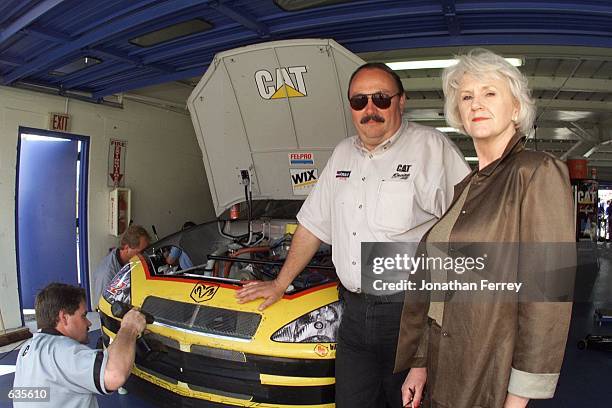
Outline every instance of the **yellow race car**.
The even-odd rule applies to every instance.
[[[120,322],[111,312],[111,305],[118,300],[141,308],[155,318],[144,337],[146,350],[138,352],[133,373],[142,385],[158,387],[148,394],[163,405],[185,406],[189,402],[199,406],[314,407],[334,407],[334,365],[336,336],[342,310],[338,297],[336,276],[331,261],[331,249],[323,245],[308,266],[290,286],[280,301],[263,311],[256,310],[262,300],[244,304],[237,304],[235,293],[247,280],[275,278],[290,245],[295,224],[291,220],[261,219],[250,222],[246,231],[244,223],[217,221],[197,226],[170,236],[155,243],[125,266],[105,290],[99,304],[103,341],[107,346],[117,332]],[[170,251],[180,252],[181,262],[170,266],[166,261]]]

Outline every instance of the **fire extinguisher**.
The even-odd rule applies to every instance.
[[[234,204],[230,209],[230,219],[233,220],[237,220],[240,216],[240,204]]]

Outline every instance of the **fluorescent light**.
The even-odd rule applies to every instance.
[[[458,133],[460,132],[456,129],[452,127],[436,127],[437,130],[444,133]]]
[[[465,160],[468,162],[478,162],[478,157],[465,157]]]
[[[138,37],[129,40],[130,43],[141,47],[151,47],[166,42],[180,38],[210,30],[214,26],[209,22],[198,18],[171,25],[152,32],[147,33]]]
[[[80,58],[62,66],[51,71],[50,74],[56,76],[61,76],[71,74],[91,66],[101,63],[102,61],[101,59],[95,58],[88,56],[80,57]]]
[[[428,69],[445,68],[456,64],[458,60],[456,59],[441,59],[439,60],[426,60],[406,61],[402,61],[386,63],[387,66],[394,70],[405,70]],[[518,67],[523,65],[523,59],[519,58],[505,58],[505,60],[514,66]]]
[[[53,142],[69,142],[72,140],[62,138],[43,136],[39,135],[27,134],[22,134],[22,138],[25,140],[30,141]],[[24,309],[23,312],[25,314],[35,314],[35,309]]]

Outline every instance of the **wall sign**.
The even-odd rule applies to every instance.
[[[68,114],[58,113],[50,113],[49,116],[50,121],[49,122],[49,130],[67,132],[69,127],[69,120],[70,116]]]
[[[108,187],[121,187],[125,186],[125,164],[127,148],[127,141],[114,139],[111,139],[109,144],[108,165]]]

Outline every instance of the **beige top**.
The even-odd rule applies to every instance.
[[[429,257],[446,257],[448,253],[448,244],[450,240],[450,235],[453,227],[459,216],[461,210],[465,202],[469,189],[469,184],[464,190],[454,205],[450,209],[430,231],[427,237],[427,252]],[[431,301],[429,309],[428,316],[434,320],[442,326],[444,310],[444,302],[437,302]],[[432,269],[430,273],[432,283],[439,283],[448,281],[447,271],[443,269]]]

